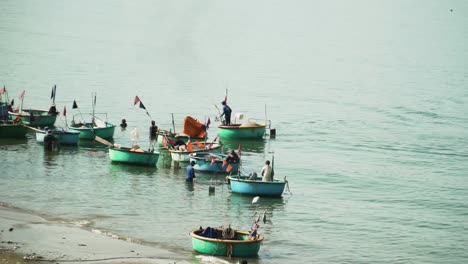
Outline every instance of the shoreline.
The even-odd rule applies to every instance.
[[[146,263],[150,264],[175,263],[193,263],[193,257],[163,249],[135,243],[121,239],[93,232],[68,223],[57,222],[48,220],[36,215],[2,205],[0,205],[0,263],[47,263],[79,263],[83,262],[100,263]]]

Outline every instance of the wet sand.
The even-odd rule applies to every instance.
[[[131,242],[113,237],[100,233],[92,232],[71,224],[47,220],[38,216],[0,205],[0,263],[11,263],[15,264],[30,263],[79,263],[83,262],[92,263],[152,263],[156,264],[163,263],[193,263],[193,257],[175,252]]]

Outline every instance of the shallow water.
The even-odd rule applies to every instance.
[[[204,121],[209,117],[214,124],[209,130],[210,140],[217,134],[215,117],[227,90],[228,102],[235,112],[242,112],[251,117],[271,120],[278,137],[259,141],[225,141],[226,148],[237,149],[241,143],[244,172],[259,171],[263,162],[274,155],[276,176],[289,178],[291,193],[280,199],[261,198],[257,205],[250,198],[232,194],[224,183],[224,176],[199,175],[196,185],[187,185],[184,180],[185,164],[176,170],[167,153],[163,153],[155,169],[109,163],[106,145],[82,141],[78,147],[64,147],[57,153],[46,153],[31,134],[24,140],[0,140],[0,202],[53,218],[59,218],[191,255],[190,230],[199,226],[232,224],[236,228],[249,229],[256,211],[267,209],[270,223],[262,224],[259,231],[266,236],[258,258],[248,263],[463,263],[467,258],[468,185],[465,179],[468,166],[468,134],[467,45],[468,4],[462,1],[300,1],[296,3],[263,1],[184,1],[176,3],[161,1],[141,1],[134,3],[123,1],[64,1],[47,0],[38,5],[27,1],[1,1],[0,25],[0,79],[17,103],[20,92],[25,89],[24,107],[48,108],[51,87],[57,83],[57,109],[67,108],[67,120],[60,116],[58,126],[71,121],[73,114],[91,112],[91,92],[97,92],[96,112],[107,112],[109,120],[116,124],[126,117],[129,127],[125,130],[116,129],[114,142],[130,145],[130,131],[136,127],[140,133],[139,145],[147,148],[150,119],[144,110],[133,106],[134,96],[138,94],[152,118],[162,129],[172,129],[172,114],[178,132],[186,114]],[[77,101],[79,111],[71,108],[73,100]],[[215,186],[215,195],[209,195],[209,186]]]

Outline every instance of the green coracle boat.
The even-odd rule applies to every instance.
[[[113,138],[115,130],[116,125],[112,124],[107,121],[107,114],[103,113],[93,113],[91,116],[91,120],[94,120],[94,122],[87,122],[83,121],[75,122],[75,120],[82,116],[82,114],[74,115],[72,123],[68,127],[70,131],[75,131],[80,132],[80,139],[90,140],[94,140],[96,136],[104,139],[108,139]],[[106,116],[102,119],[95,116],[97,115]]]
[[[55,123],[57,118],[58,112],[49,112],[49,110],[33,109],[29,109],[27,110],[23,110],[19,112],[9,112],[11,119],[15,119],[15,118],[19,117],[24,124],[28,124],[28,125],[37,127],[54,126]]]
[[[70,131],[75,131],[80,132],[80,139],[85,139],[92,140],[97,136],[98,136],[105,139],[113,138],[114,133],[115,129],[115,125],[111,124],[112,123],[105,122],[105,126],[93,126],[92,123],[85,123],[70,125],[69,128]]]
[[[124,163],[131,164],[149,166],[156,166],[160,154],[159,152],[145,151],[139,148],[131,148],[111,146],[109,148],[109,156],[111,161],[114,162]]]
[[[226,138],[247,139],[260,139],[264,137],[266,129],[266,124],[259,124],[254,122],[250,122],[245,124],[223,125],[218,126],[218,135],[222,138]]]
[[[255,257],[257,256],[262,242],[264,238],[262,235],[258,234],[252,240],[250,233],[244,230],[235,230],[235,236],[231,239],[222,239],[223,229],[221,228],[213,228],[215,234],[211,233],[212,238],[200,235],[206,230],[201,228],[193,230],[190,234],[192,238],[192,245],[194,250],[200,253],[210,255],[216,256],[239,257]]]
[[[28,128],[24,127],[24,125],[20,123],[15,123],[11,121],[0,121],[0,138],[24,138],[28,131]]]

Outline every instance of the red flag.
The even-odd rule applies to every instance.
[[[135,106],[139,101],[140,103],[140,100],[138,96],[135,96],[134,103]]]
[[[24,99],[25,90],[22,90],[24,91],[20,94],[19,99],[22,100]]]
[[[239,158],[241,157],[241,146],[239,143],[238,152],[237,150]]]
[[[217,140],[218,136],[216,136],[216,137],[210,144],[208,148],[211,149],[212,149],[214,142]]]
[[[231,164],[228,164],[227,168],[226,169],[227,172],[230,172],[232,169],[233,168]]]
[[[190,140],[190,138],[186,144],[187,146],[187,151],[192,151],[193,150],[193,146]]]
[[[200,148],[202,149],[205,148],[205,145],[197,140],[196,142],[195,140],[196,145]]]
[[[172,147],[175,143],[175,141],[170,139],[165,135],[163,135],[164,140],[165,139],[166,144],[169,143]]]
[[[64,116],[66,116],[66,106],[64,106],[63,115]]]

